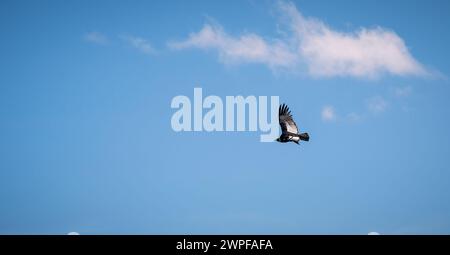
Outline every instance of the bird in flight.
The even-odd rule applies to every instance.
[[[298,144],[300,140],[305,141],[309,141],[309,137],[308,133],[299,133],[298,127],[294,121],[290,111],[287,105],[283,104],[279,106],[279,123],[281,127],[282,133],[279,138],[275,140],[282,143],[290,142],[294,142]]]

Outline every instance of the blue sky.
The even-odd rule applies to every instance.
[[[365,234],[374,231],[384,234],[450,234],[450,139],[449,68],[450,22],[448,1],[273,1],[192,1],[189,5],[181,1],[0,1],[0,26],[2,31],[0,69],[0,234],[63,234],[74,231],[83,234]],[[170,107],[171,99],[179,94],[193,97],[193,87],[202,87],[204,95],[233,96],[278,96],[289,105],[300,128],[310,134],[311,141],[301,144],[259,143],[260,132],[174,132],[169,122],[175,110]]]

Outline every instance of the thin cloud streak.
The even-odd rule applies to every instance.
[[[156,51],[153,47],[149,41],[143,38],[134,36],[127,35],[120,36],[120,38],[126,42],[134,48],[141,52],[145,54],[151,55],[156,53]]]

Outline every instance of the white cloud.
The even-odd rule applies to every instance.
[[[365,28],[349,33],[334,30],[323,22],[317,19],[305,17],[299,12],[293,3],[280,1],[277,5],[281,16],[287,25],[289,34],[281,39],[275,39],[269,40],[253,33],[249,33],[238,36],[230,36],[218,25],[205,24],[199,32],[190,34],[188,38],[182,41],[169,43],[169,47],[176,49],[196,48],[205,49],[214,49],[218,51],[220,60],[225,63],[237,63],[244,62],[265,64],[272,68],[276,67],[291,68],[306,66],[308,72],[311,76],[320,77],[347,76],[365,78],[374,78],[384,73],[401,76],[414,75],[427,75],[427,71],[410,53],[402,38],[393,31],[379,27],[370,29]]]
[[[301,56],[305,61],[308,67],[309,73],[315,76],[332,76],[375,77],[385,72],[396,75],[425,75],[427,71],[411,55],[403,40],[394,32],[390,30],[378,27],[372,29],[362,28],[351,33],[345,33],[334,30],[319,20],[311,18],[307,18],[302,15],[292,3],[279,2],[279,6],[290,22],[291,29],[298,43],[298,49]]]
[[[287,67],[293,65],[296,60],[296,56],[288,47],[284,42],[277,40],[270,42],[255,34],[250,33],[235,37],[228,35],[219,25],[205,24],[199,32],[190,34],[186,40],[179,42],[172,42],[168,45],[173,49],[199,48],[204,49],[214,49],[218,51],[220,61],[227,64],[244,62],[265,64],[271,67]]]
[[[122,39],[141,52],[145,54],[154,54],[157,52],[156,51],[150,43],[150,42],[143,38],[134,36],[126,35],[124,36],[120,36],[121,38]]]
[[[96,44],[103,45],[107,44],[109,42],[108,38],[104,35],[100,33],[96,32],[90,32],[83,35],[83,39],[88,42]]]
[[[66,234],[68,235],[81,235],[77,232],[70,232],[68,233]]]
[[[328,122],[330,122],[336,120],[336,114],[334,108],[331,106],[324,106],[322,109],[321,114],[322,120]]]
[[[377,232],[369,232],[368,235],[381,235]]]
[[[388,106],[388,103],[383,97],[379,96],[374,96],[376,97],[369,98],[367,101],[367,106],[370,112],[377,114],[385,111]]]

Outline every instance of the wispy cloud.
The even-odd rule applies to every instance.
[[[369,29],[365,27],[351,33],[336,31],[320,20],[303,16],[293,3],[280,1],[276,4],[288,34],[280,39],[268,39],[253,33],[248,33],[237,36],[228,35],[220,25],[205,24],[199,32],[191,33],[186,40],[168,43],[169,47],[176,49],[196,48],[205,49],[214,49],[218,51],[220,61],[224,63],[239,63],[244,62],[265,64],[272,68],[280,67],[285,68],[302,68],[306,66],[306,70],[302,70],[315,77],[325,77],[346,76],[364,78],[375,78],[385,73],[401,76],[423,76],[428,75],[428,71],[411,55],[403,39],[392,30],[379,27]]]
[[[366,101],[368,110],[373,113],[376,114],[380,113],[385,111],[388,106],[388,102],[382,97],[380,96],[377,96],[370,98]]]
[[[369,115],[367,114],[376,115],[381,114],[387,110],[392,106],[396,105],[394,101],[406,98],[411,95],[412,91],[411,86],[407,86],[403,87],[397,88],[390,90],[390,94],[387,98],[379,95],[368,98],[365,101],[365,110],[358,112],[351,112],[347,114],[343,114],[339,121],[346,121],[350,123],[356,123],[366,119]],[[337,120],[338,117],[336,113],[336,109],[329,105],[323,107],[321,113],[321,117],[323,121],[329,122],[333,120]],[[403,112],[408,112],[410,108],[408,105],[399,103]]]
[[[321,116],[323,121],[327,122],[331,122],[336,120],[337,118],[334,107],[329,105],[322,107]]]
[[[199,32],[190,34],[186,40],[179,42],[171,42],[168,44],[170,48],[175,49],[197,48],[204,49],[214,49],[218,51],[220,61],[227,64],[244,62],[265,64],[271,67],[287,67],[293,65],[296,60],[296,56],[288,47],[285,43],[279,40],[274,40],[270,42],[255,34],[249,33],[236,37],[231,36],[226,33],[220,25],[205,24]]]
[[[83,39],[87,42],[93,43],[95,44],[104,45],[110,42],[106,35],[102,34],[98,32],[90,32],[83,35]]]
[[[127,35],[123,35],[119,37],[126,42],[134,48],[145,54],[150,54],[148,55],[154,54],[157,52],[156,51],[153,47],[149,41],[143,38],[134,36]]]

